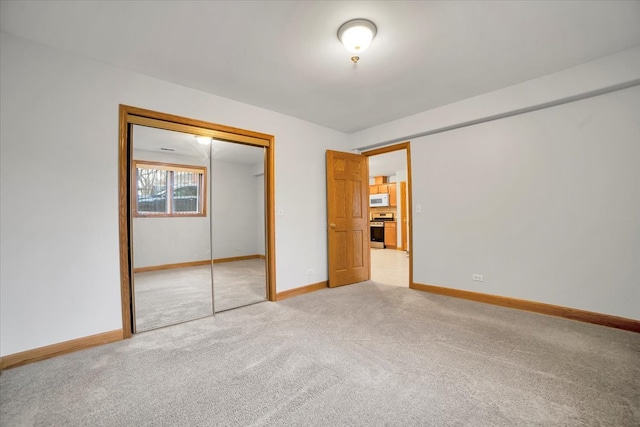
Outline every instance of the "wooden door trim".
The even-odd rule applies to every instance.
[[[411,283],[411,289],[484,303],[553,316],[620,329],[640,333],[640,320],[632,319],[567,307],[497,295],[476,292],[418,283]]]
[[[192,127],[187,132],[205,136],[211,136],[209,131],[219,132],[228,134],[224,139],[240,142],[234,135],[246,136],[258,139],[272,144],[274,136],[249,130],[242,129],[184,117],[120,104],[121,108],[126,109],[125,113],[130,117],[127,118],[129,123],[136,123],[143,118],[158,120],[153,127],[184,132],[180,125],[188,126]],[[216,138],[222,137],[222,134],[217,134]],[[255,145],[264,145],[262,144],[252,144]]]
[[[368,157],[400,150],[406,150],[407,180],[407,210],[409,222],[408,228],[409,272],[409,286],[413,281],[413,237],[412,192],[411,154],[410,145],[410,141],[405,142],[378,148],[362,152],[361,154]]]
[[[328,281],[322,281],[317,283],[316,283],[292,289],[284,291],[277,293],[276,299],[279,301],[290,298],[317,291],[328,287]]]
[[[0,357],[0,370],[16,367],[32,363],[70,353],[109,343],[118,341],[123,339],[123,330],[115,330],[85,337],[78,338],[16,353]]]
[[[130,128],[135,123],[146,123],[162,129],[183,131],[187,128],[190,133],[206,136],[211,136],[242,144],[262,147],[266,148],[265,165],[265,212],[267,259],[267,298],[271,301],[276,301],[275,242],[275,138],[271,135],[174,115],[121,104],[119,108],[119,154],[118,158],[119,200],[120,289],[121,287],[122,334],[124,339],[132,337],[132,310],[131,277],[132,272],[131,257],[131,223],[129,184],[129,177],[132,161],[132,147],[130,141]]]

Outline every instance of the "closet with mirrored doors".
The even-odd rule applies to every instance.
[[[273,136],[126,106],[120,106],[120,228],[123,323],[125,336],[210,316],[220,312],[274,299],[273,214]]]

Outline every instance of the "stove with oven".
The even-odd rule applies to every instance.
[[[394,221],[394,213],[381,213],[375,212],[371,214],[370,227],[370,248],[385,248],[384,241],[384,232],[385,228],[384,226],[386,221]]]

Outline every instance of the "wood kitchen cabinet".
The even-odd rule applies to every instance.
[[[385,194],[390,192],[391,188],[395,186],[394,184],[383,184],[379,185],[370,185],[370,194]]]
[[[387,183],[388,178],[385,176],[375,176],[374,179],[374,185],[378,185]]]
[[[397,188],[395,184],[390,184],[389,187],[389,205],[394,207],[397,206]]]
[[[388,221],[384,223],[384,243],[386,248],[396,249],[397,245],[397,227],[395,221]]]

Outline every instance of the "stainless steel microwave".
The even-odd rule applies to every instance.
[[[389,206],[389,195],[388,193],[385,193],[381,194],[371,194],[370,197],[370,207],[385,207]]]

